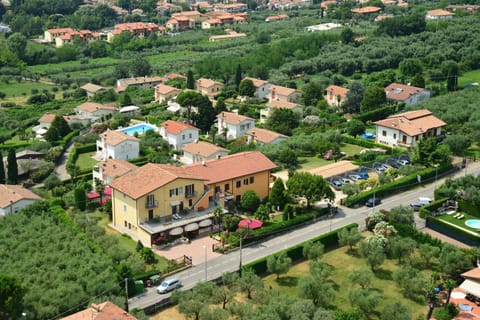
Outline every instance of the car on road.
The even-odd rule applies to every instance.
[[[429,204],[432,202],[432,199],[427,197],[419,197],[418,201],[414,203],[411,203],[410,206],[414,211],[419,211],[422,206]]]
[[[366,202],[365,205],[368,207],[372,207],[380,204],[381,203],[381,199],[380,198],[372,197],[373,198],[369,198]]]
[[[177,278],[171,278],[173,279],[166,280],[161,283],[156,289],[157,293],[162,294],[167,293],[171,291],[181,287],[181,281]]]

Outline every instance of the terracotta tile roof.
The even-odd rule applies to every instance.
[[[156,86],[155,87],[156,91],[161,94],[167,94],[172,92],[176,92],[180,93],[181,91],[181,90],[176,88],[172,86],[166,85],[161,83]]]
[[[97,305],[93,304],[89,308],[66,317],[62,318],[62,320],[114,320],[136,320],[138,319],[121,308],[109,301],[105,302]]]
[[[300,105],[296,103],[284,101],[274,100],[268,103],[267,102],[267,107],[272,108],[276,108],[280,109],[281,108],[290,109],[294,109],[298,107],[300,107]]]
[[[74,32],[75,31],[71,28],[58,28],[54,29],[48,29],[47,32],[51,34],[61,34]]]
[[[184,16],[186,17],[193,16],[200,16],[201,14],[201,13],[195,10],[193,11],[183,11],[179,13],[174,13],[173,12],[172,17]]]
[[[56,116],[55,114],[44,114],[38,121],[38,122],[43,123],[52,123]]]
[[[207,180],[207,184],[235,179],[236,178],[246,176],[276,168],[277,166],[259,151],[245,152],[221,157],[220,159],[207,160],[203,166],[202,162],[184,166],[187,171],[194,175],[203,177]]]
[[[435,9],[437,10],[433,10],[427,11],[428,16],[429,15],[436,16],[452,16],[455,14],[453,13],[445,10],[439,9]]]
[[[322,1],[321,6],[322,8],[327,9],[330,7],[328,6],[333,6],[337,5],[337,1],[335,0],[328,0],[326,1]]]
[[[4,208],[9,207],[11,203],[15,203],[23,199],[41,200],[41,197],[40,197],[29,190],[18,185],[14,185],[0,184],[0,208]]]
[[[340,96],[343,98],[345,98],[349,90],[349,89],[334,85],[331,85],[326,88],[327,93],[331,93],[335,96]]]
[[[101,104],[92,102],[86,102],[82,104],[76,107],[78,108],[76,109],[81,110],[87,112],[93,112],[97,110],[115,110],[117,109],[116,106],[110,104],[106,105]]]
[[[420,135],[431,129],[445,126],[447,124],[441,120],[437,118],[427,109],[421,110],[413,111],[391,116],[386,119],[374,122],[376,125],[385,127],[390,128],[395,128],[401,131],[410,136],[415,136]]]
[[[92,83],[88,83],[79,88],[91,92],[97,92],[103,90],[105,90],[105,88]]]
[[[351,12],[355,13],[364,14],[373,13],[378,12],[382,10],[382,8],[373,6],[366,6],[368,7],[358,8],[351,9]]]
[[[119,177],[137,168],[137,166],[127,161],[123,160],[112,159],[108,159],[105,161],[101,161],[97,163],[97,167],[102,168],[102,175],[104,180],[108,177],[113,177],[111,178]]]
[[[251,136],[256,140],[266,144],[270,143],[276,139],[279,138],[288,138],[288,137],[282,134],[276,132],[261,128],[253,128],[249,130],[248,130],[246,134],[247,135]]]
[[[197,141],[199,142],[192,142],[186,145],[181,149],[185,152],[187,152],[193,154],[200,155],[206,157],[208,157],[218,152],[224,152],[228,153],[228,150],[216,145],[207,142],[201,141]]]
[[[176,121],[170,120],[168,120],[161,124],[162,128],[163,126],[167,132],[176,135],[188,129],[192,129],[200,131],[199,130],[199,129],[187,123]]]
[[[387,99],[398,101],[404,101],[411,97],[413,95],[423,92],[425,89],[397,83],[392,83],[385,88],[386,94]]]
[[[278,95],[286,96],[289,96],[299,91],[296,90],[291,88],[280,86],[276,86],[274,85],[270,87],[269,91],[271,92],[276,91],[274,92]]]
[[[119,79],[118,81],[121,85],[122,86],[134,85],[138,84],[157,83],[155,82],[161,83],[163,80],[163,78],[156,76],[152,76],[154,77],[138,77]]]
[[[132,171],[114,180],[110,183],[110,187],[127,195],[133,199],[137,199],[179,178],[193,179],[198,180],[205,180],[200,175],[196,175],[182,167],[178,167],[167,165],[149,163]]]
[[[223,86],[223,84],[219,82],[210,79],[202,78],[201,78],[196,81],[197,85],[197,87],[209,88],[215,85],[219,85]]]
[[[476,267],[478,268],[474,268],[466,272],[461,274],[462,277],[466,278],[470,278],[479,279],[480,281],[480,268]]]
[[[223,112],[219,114],[218,113],[217,118],[223,118],[226,123],[236,125],[242,122],[247,120],[251,120],[254,121],[254,119],[231,112]]]
[[[120,131],[110,130],[109,130],[99,135],[104,139],[105,139],[106,144],[114,146],[117,145],[122,142],[129,140],[135,141],[139,141],[140,140],[136,138]]]
[[[286,14],[278,14],[280,15],[269,16],[264,20],[269,21],[281,20],[289,18],[290,17]]]
[[[256,88],[258,88],[264,85],[269,83],[268,81],[255,78],[250,77],[246,77],[242,80],[251,80]]]
[[[169,80],[176,79],[176,78],[185,79],[186,81],[187,77],[186,76],[176,73],[171,73],[165,76],[165,78]]]

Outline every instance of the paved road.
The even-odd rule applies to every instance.
[[[66,163],[70,154],[71,150],[73,149],[74,145],[72,142],[66,149],[63,153],[60,159],[56,165],[55,168],[55,172],[60,180],[63,181],[70,179],[70,175],[67,172],[66,167]]]
[[[309,240],[320,235],[340,227],[356,222],[362,227],[364,226],[364,220],[369,212],[383,208],[387,209],[401,205],[407,205],[417,200],[420,196],[433,198],[433,193],[435,186],[435,182],[427,185],[423,185],[413,190],[402,193],[382,200],[382,204],[373,208],[360,207],[356,209],[343,207],[339,208],[338,214],[334,218],[326,220],[321,220],[254,245],[242,249],[242,263],[245,264],[288,248],[295,245]],[[182,289],[191,289],[197,282],[215,279],[221,276],[225,272],[232,272],[238,270],[240,262],[240,253],[238,250],[208,261],[203,263],[178,273],[174,276],[181,279],[184,285]],[[160,301],[170,294],[160,295],[155,292],[155,288],[150,288],[143,294],[129,299],[129,309],[139,308],[143,309]],[[469,174],[478,174],[480,171],[480,162],[469,164],[467,169]],[[425,221],[417,216],[415,218],[416,227],[420,229],[425,228]],[[463,176],[466,173],[464,169],[453,176],[455,177]],[[444,179],[437,180],[438,185],[442,183]]]

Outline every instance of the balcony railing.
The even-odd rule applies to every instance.
[[[147,201],[145,204],[145,208],[149,209],[150,208],[158,207],[158,201],[154,200],[155,201]]]
[[[185,193],[185,198],[187,198],[187,199],[195,197],[197,194],[197,193],[198,192],[195,191],[191,192]]]

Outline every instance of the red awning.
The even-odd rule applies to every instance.
[[[112,194],[112,188],[108,187],[107,186],[104,190],[104,195],[111,196]]]
[[[252,230],[257,229],[262,227],[263,223],[263,222],[257,219],[243,219],[238,223],[238,227],[242,227],[251,229]]]
[[[95,192],[89,192],[87,195],[87,197],[89,200],[99,198],[100,196],[101,195]]]

